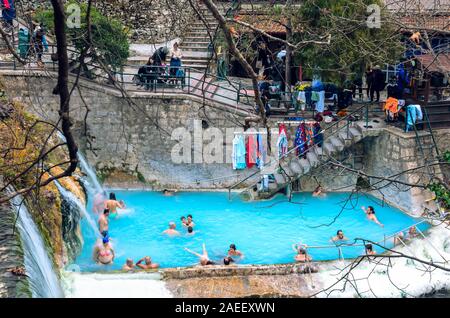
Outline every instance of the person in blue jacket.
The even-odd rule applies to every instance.
[[[13,21],[16,17],[16,12],[14,2],[13,0],[1,0],[2,17],[5,22],[6,26],[13,27]]]

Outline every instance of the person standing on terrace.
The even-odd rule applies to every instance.
[[[180,66],[181,66],[182,62],[181,60],[183,56],[182,53],[182,52],[177,42],[176,41],[173,45],[173,49],[171,51],[170,70],[170,75],[171,77],[175,77]]]

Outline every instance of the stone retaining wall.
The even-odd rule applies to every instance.
[[[249,114],[227,106],[205,102],[200,98],[189,95],[177,94],[151,95],[137,92],[131,93],[129,101],[122,97],[120,91],[82,81],[81,86],[82,98],[76,90],[71,99],[71,114],[74,124],[74,130],[78,138],[80,149],[86,153],[89,161],[105,179],[108,186],[157,189],[167,188],[200,189],[217,189],[224,188],[239,181],[256,170],[250,169],[238,173],[231,168],[231,155],[233,132],[237,128],[243,128],[244,118]],[[59,97],[51,93],[56,82],[54,78],[44,76],[40,73],[25,78],[20,71],[2,72],[10,96],[16,96],[29,106],[30,111],[53,122],[56,121],[59,105]],[[201,143],[201,136],[206,130],[206,126],[220,128],[224,134],[227,128],[232,131],[221,142],[223,146],[223,163],[195,163],[198,152],[193,150],[194,143]],[[191,137],[191,147],[189,151],[193,163],[185,164],[172,163],[171,152],[179,142],[171,139],[172,132],[178,128],[185,128]],[[86,108],[85,101],[90,110],[85,124],[84,119]],[[84,137],[85,130],[90,138],[90,142]],[[194,136],[194,128],[201,134]],[[207,146],[209,141],[203,141],[203,147]]]
[[[199,266],[186,268],[171,268],[162,270],[162,279],[187,279],[201,277],[217,277],[238,276],[261,275],[279,275],[302,274],[316,273],[319,269],[313,264],[304,264],[292,263],[290,264],[268,265],[262,265],[238,266],[234,265],[226,266],[219,266],[203,267]]]

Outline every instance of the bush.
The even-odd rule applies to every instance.
[[[96,9],[92,6],[91,11],[91,19],[92,39],[93,45],[99,56],[110,66],[117,71],[126,61],[129,56],[129,46],[127,34],[125,27],[119,21],[105,17]],[[87,24],[87,5],[78,3],[73,1],[67,1],[66,7],[73,3],[77,3],[81,8],[81,28],[66,28],[66,32],[68,37],[68,41],[72,42],[76,49],[80,51],[86,46]],[[36,19],[50,29],[54,30],[54,17],[53,10],[41,10],[36,13]]]

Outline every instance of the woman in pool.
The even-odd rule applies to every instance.
[[[190,215],[187,215],[187,226],[189,226],[194,227],[195,225],[194,221],[193,223],[193,219],[192,215],[188,214]]]
[[[204,266],[211,265],[216,265],[216,263],[210,260],[207,253],[205,244],[204,242],[202,246],[203,248],[203,254],[200,254],[193,251],[187,248],[184,248],[186,251],[198,257],[199,257],[200,263],[200,265]]]
[[[373,248],[372,244],[366,244],[365,247],[365,251],[367,255],[375,255],[376,253],[374,249]]]
[[[378,221],[378,220],[375,214],[374,208],[372,206],[368,206],[367,210],[364,206],[362,208],[363,210],[366,214],[368,219],[374,222],[382,227],[384,227],[384,225]]]
[[[312,261],[312,259],[307,253],[306,249],[307,245],[303,244],[293,244],[292,247],[293,249],[297,254],[294,258],[296,262],[308,262]]]
[[[112,264],[115,256],[114,251],[111,246],[110,241],[108,237],[104,237],[102,240],[102,245],[97,245],[94,250],[94,259],[97,263],[101,264],[106,265]]]
[[[109,200],[106,200],[105,203],[105,208],[110,210],[110,216],[112,217],[116,217],[117,215],[117,210],[118,208],[123,209],[125,208],[125,205],[123,201],[117,201],[115,194],[116,193],[110,193]]]
[[[229,249],[228,252],[228,256],[238,256],[242,259],[244,255],[243,254],[241,251],[237,250],[236,246],[235,244],[231,244]]]
[[[319,185],[314,191],[312,195],[313,197],[324,196],[326,195],[322,187],[322,186]]]

